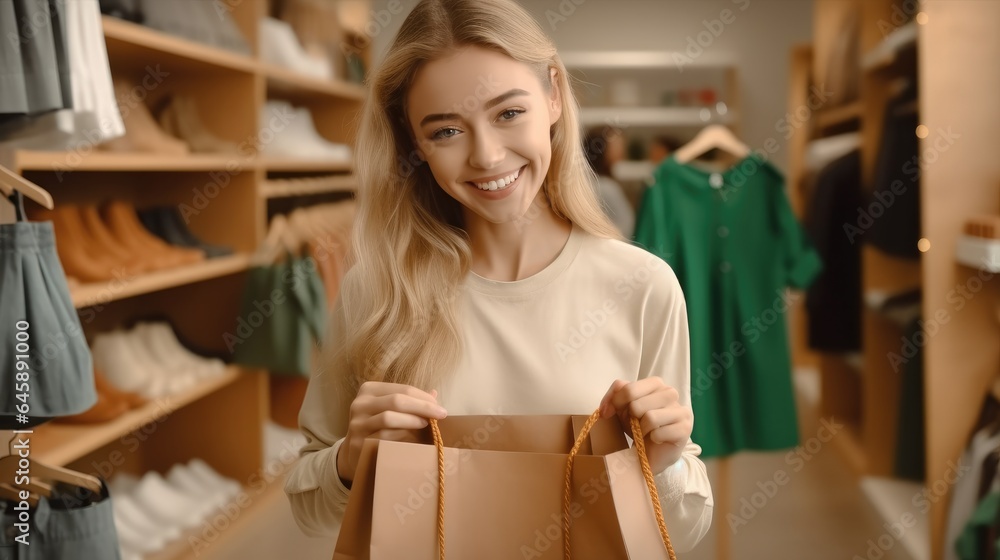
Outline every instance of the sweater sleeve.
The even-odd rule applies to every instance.
[[[326,536],[337,537],[349,495],[349,489],[342,483],[337,468],[337,454],[347,430],[349,410],[354,395],[346,394],[347,363],[342,353],[345,322],[342,301],[338,299],[332,312],[321,360],[310,379],[299,415],[299,426],[308,443],[300,450],[299,458],[286,479],[284,490],[289,499],[294,519],[306,535],[315,537]]]
[[[690,407],[690,347],[686,306],[682,289],[672,269],[657,257],[651,255],[652,266],[650,288],[643,310],[642,347],[638,379],[659,375],[666,384],[678,389],[681,404]],[[712,520],[714,501],[710,483],[704,463],[700,460],[701,447],[689,439],[679,460],[655,476],[664,515],[673,546],[678,553],[692,550],[708,532]]]

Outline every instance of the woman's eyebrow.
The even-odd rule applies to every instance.
[[[484,103],[484,108],[488,110],[512,97],[519,96],[526,96],[530,94],[527,91],[515,88],[508,91],[494,98],[489,100]],[[437,113],[425,116],[419,123],[421,127],[430,122],[438,121],[457,120],[462,117],[456,113]]]

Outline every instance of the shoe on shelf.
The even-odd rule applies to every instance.
[[[223,507],[231,500],[225,490],[217,487],[205,486],[201,480],[192,472],[188,466],[181,462],[172,466],[167,475],[166,479],[172,486],[194,498],[210,502],[216,510]]]
[[[299,73],[323,80],[331,80],[333,76],[332,65],[327,57],[307,52],[303,47],[291,26],[286,22],[273,18],[261,18],[259,27],[260,51],[263,60],[274,65],[290,69]]]
[[[200,240],[189,231],[179,210],[173,206],[162,206],[143,210],[139,212],[139,219],[145,228],[169,244],[176,246],[202,250],[209,259],[233,254],[233,250],[229,247],[207,244]]]
[[[148,514],[135,500],[130,491],[116,491],[111,481],[109,485],[113,498],[113,509],[116,518],[121,517],[122,521],[129,525],[142,535],[148,535],[153,538],[167,542],[177,539],[181,536],[182,530],[179,525],[159,522]],[[118,473],[115,478],[121,477],[123,473]],[[139,481],[132,476],[135,480],[134,485]]]
[[[123,108],[123,118],[126,131],[124,136],[113,139],[100,145],[101,150],[116,152],[140,152],[176,156],[184,156],[190,153],[188,146],[183,142],[170,136],[160,129],[152,115],[140,97],[133,93],[139,86],[127,80],[119,78],[114,80],[114,89],[119,107]],[[172,4],[170,9],[177,9]]]
[[[349,146],[328,141],[317,132],[310,111],[304,108],[295,108],[285,101],[267,101],[263,108],[262,122],[270,122],[273,116],[289,121],[281,131],[276,131],[272,140],[261,146],[261,150],[266,157],[349,162],[352,154]]]
[[[230,500],[240,494],[243,490],[241,485],[236,481],[223,476],[218,473],[202,459],[198,458],[194,458],[189,461],[187,465],[191,473],[201,482],[204,487],[217,488]]]
[[[177,338],[172,327],[167,322],[144,322],[136,325],[135,329],[140,335],[145,345],[149,349],[150,353],[163,363],[169,363],[178,370],[190,372],[200,378],[211,377],[222,373],[225,369],[225,364],[222,360],[215,358],[207,358],[196,354],[187,349]]]
[[[142,555],[158,552],[164,548],[166,541],[154,534],[140,532],[131,525],[116,511],[113,514],[116,533],[122,546]]]
[[[81,206],[81,217],[91,240],[94,250],[112,256],[124,273],[130,276],[137,275],[147,271],[149,266],[140,255],[131,252],[115,238],[101,218],[100,214],[95,205]]]
[[[234,142],[221,139],[208,130],[199,117],[196,104],[192,97],[179,95],[175,95],[160,113],[159,122],[163,130],[182,140],[196,153],[208,153],[238,155],[238,145]]]
[[[124,335],[129,343],[134,349],[143,367],[152,371],[161,383],[165,393],[159,396],[175,395],[193,387],[197,384],[198,374],[187,367],[175,365],[169,355],[164,356],[159,353],[153,353],[156,348],[147,343],[144,330],[133,328]],[[162,361],[165,357],[169,361]]]
[[[135,208],[124,201],[114,201],[107,204],[102,210],[102,215],[112,232],[131,250],[146,255],[153,269],[160,269],[194,263],[204,260],[205,254],[200,250],[175,247],[164,242],[146,230],[138,219]]]
[[[111,396],[111,397],[124,402],[131,409],[139,408],[147,404],[148,400],[139,394],[120,390],[109,381],[100,369],[94,367],[94,373],[95,387],[99,393],[102,392]]]
[[[137,504],[153,518],[161,522],[181,526],[187,529],[199,527],[212,509],[211,504],[188,496],[168,484],[160,474],[154,471],[148,471],[140,480],[132,494]]]
[[[115,385],[119,390],[137,393],[149,399],[155,399],[173,394],[174,387],[171,383],[171,376],[162,370],[160,366],[148,356],[142,346],[135,343],[126,331],[117,330],[95,336],[92,346],[92,352],[95,366],[104,372],[108,381]]]
[[[252,54],[249,44],[228,12],[217,10],[214,2],[206,0],[193,0],[185,2],[183,8],[179,8],[176,2],[165,2],[161,0],[140,0],[144,17],[144,24],[160,31],[249,56]]]
[[[110,256],[95,250],[95,244],[89,236],[78,207],[71,204],[58,206],[53,210],[43,209],[31,212],[30,217],[32,221],[52,221],[55,238],[57,255],[67,276],[71,276],[84,283],[109,281],[114,278],[114,267],[116,263]]]

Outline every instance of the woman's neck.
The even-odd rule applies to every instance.
[[[541,191],[524,216],[513,222],[498,224],[487,222],[477,215],[467,212],[466,221],[472,249],[472,271],[485,278],[500,281],[516,281],[535,275],[553,262],[566,244],[572,229],[572,222],[555,215]]]

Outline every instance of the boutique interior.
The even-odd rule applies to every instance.
[[[1000,557],[1000,283],[1000,135],[999,0],[518,0],[554,41],[574,87],[587,158],[604,208],[625,237],[681,270],[690,314],[717,327],[693,330],[691,376],[694,440],[701,445],[715,500],[712,529],[684,559],[796,559],[975,560]],[[325,323],[348,267],[358,188],[352,162],[367,80],[416,0],[6,0],[1,3],[0,90],[0,396],[0,558],[164,560],[331,558],[336,542],[305,536],[296,523],[283,487],[305,441],[297,419],[310,377],[318,370]],[[685,188],[704,188],[718,203],[745,182],[750,192],[779,194],[707,223],[678,211]],[[766,288],[773,297],[741,302],[717,287],[755,279],[755,261],[786,254],[787,279]],[[16,505],[27,497],[35,520],[30,548],[19,542]],[[30,449],[31,475],[18,478],[19,459]],[[683,256],[692,236],[708,259]]]

